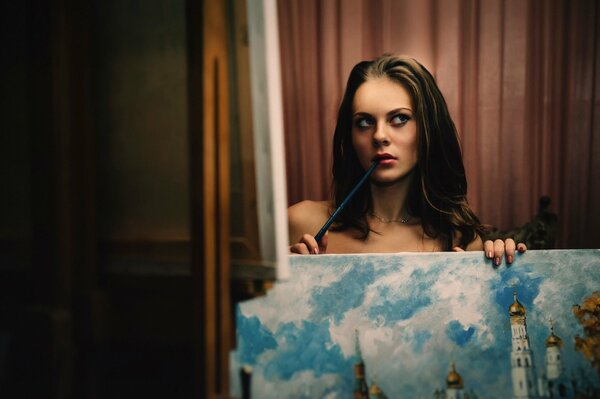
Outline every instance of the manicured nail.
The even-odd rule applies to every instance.
[[[493,257],[493,253],[490,251],[488,252],[487,253],[487,258],[491,259]]]
[[[314,254],[318,255],[319,254],[319,250],[318,247],[315,247],[314,250]]]
[[[501,261],[500,257],[495,257],[494,260],[494,264],[497,266],[499,266]]]
[[[510,265],[512,263],[514,258],[512,257],[514,256],[510,255],[507,257],[507,261]]]

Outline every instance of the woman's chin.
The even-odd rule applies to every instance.
[[[371,179],[371,183],[376,186],[379,187],[389,187],[402,184],[406,179],[402,178],[398,179]]]
[[[413,175],[412,171],[405,174],[399,174],[401,175],[396,174],[393,176],[382,174],[378,174],[372,175],[370,180],[372,184],[378,187],[388,187],[410,183]]]

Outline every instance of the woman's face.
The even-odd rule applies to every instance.
[[[407,177],[414,168],[417,162],[417,127],[411,97],[403,86],[385,77],[369,79],[359,87],[355,94],[352,113],[352,142],[358,158],[363,168],[367,169],[375,159],[380,159],[379,165],[370,178],[376,182],[385,185],[396,183]]]

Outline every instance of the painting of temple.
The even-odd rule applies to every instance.
[[[513,302],[509,308],[510,323],[512,340],[511,353],[511,372],[513,392],[513,398],[523,399],[538,398],[574,398],[578,390],[578,383],[583,386],[584,380],[579,381],[576,376],[568,377],[568,371],[564,369],[561,358],[561,351],[563,343],[561,338],[555,334],[551,319],[550,332],[545,341],[545,351],[544,362],[539,373],[536,372],[533,353],[529,341],[529,337],[526,320],[526,309],[517,299],[516,289]]]
[[[494,268],[478,253],[328,255],[322,256],[291,256],[290,261],[291,276],[286,282],[279,282],[264,297],[241,303],[237,313],[237,348],[231,355],[231,391],[240,394],[239,367],[252,367],[252,398],[411,398],[458,399],[593,398],[600,393],[600,377],[590,360],[575,348],[575,340],[585,337],[586,331],[574,313],[574,306],[600,294],[600,250],[578,250],[574,251],[530,251],[518,257],[511,267]]]

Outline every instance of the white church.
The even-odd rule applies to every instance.
[[[550,334],[546,340],[545,372],[537,375],[534,363],[533,352],[530,347],[526,321],[526,308],[518,301],[515,289],[513,302],[508,309],[512,334],[511,371],[513,391],[513,399],[563,398],[573,398],[574,394],[572,389],[566,378],[562,365],[561,356],[562,340],[554,332],[553,326],[550,327]]]

